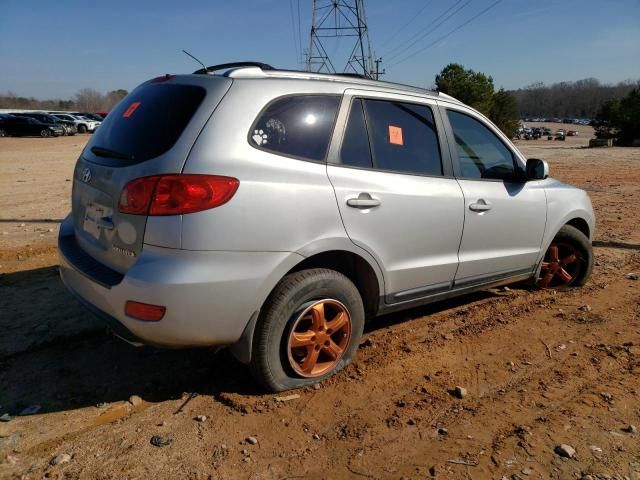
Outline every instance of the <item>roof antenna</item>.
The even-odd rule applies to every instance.
[[[191,54],[185,50],[184,49],[181,51],[193,59],[202,66],[205,72],[206,72],[207,69],[205,65],[201,61]]]

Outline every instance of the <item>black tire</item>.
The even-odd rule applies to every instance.
[[[563,286],[561,284],[560,288],[580,287],[585,285],[591,274],[594,262],[592,246],[586,235],[576,228],[570,225],[564,225],[558,232],[551,243],[550,249],[554,245],[567,245],[572,247],[577,251],[578,255],[579,268],[576,273],[574,278],[569,285]],[[539,278],[537,284],[540,285]]]
[[[40,136],[43,138],[47,138],[51,136],[51,131],[47,129],[42,129],[40,133]]]
[[[4,137],[8,136],[7,132],[3,129],[0,129],[0,137]]]
[[[87,132],[87,127],[85,125],[81,124],[77,127],[77,132],[82,134]]]
[[[254,333],[250,370],[255,379],[267,390],[275,392],[298,388],[316,383],[338,372],[351,362],[357,350],[364,326],[364,309],[362,299],[355,285],[345,276],[335,271],[327,269],[310,269],[293,273],[284,277],[269,296],[263,308]],[[297,319],[303,310],[315,301],[326,299],[336,301],[346,308],[351,323],[350,334],[341,356],[330,370],[318,376],[304,377],[297,373],[292,366],[289,354],[289,339]]]

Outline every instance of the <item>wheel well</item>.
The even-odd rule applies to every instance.
[[[585,220],[581,218],[575,218],[566,223],[568,224],[566,225],[570,225],[576,228],[580,231],[588,238],[590,238],[590,231],[589,226]]]
[[[287,273],[313,268],[326,268],[334,270],[341,273],[349,278],[354,284],[362,297],[366,318],[371,318],[375,316],[377,312],[380,293],[380,287],[375,272],[369,263],[357,254],[346,251],[329,251],[310,256],[298,264]]]

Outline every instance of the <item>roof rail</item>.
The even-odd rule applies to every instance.
[[[349,77],[368,80],[374,80],[373,78],[362,74],[345,72],[346,73],[336,73],[331,75]]]
[[[263,63],[259,62],[247,61],[242,62],[234,62],[221,64],[207,67],[193,72],[195,74],[205,74],[221,70],[234,68],[245,67],[257,67],[263,70],[275,70],[273,66]]]

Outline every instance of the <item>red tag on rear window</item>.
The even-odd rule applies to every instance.
[[[141,102],[133,102],[126,110],[121,117],[125,118],[129,118],[135,111],[139,106]]]
[[[388,126],[389,132],[389,141],[391,144],[398,145],[403,145],[403,135],[402,128],[396,126],[390,125]]]

